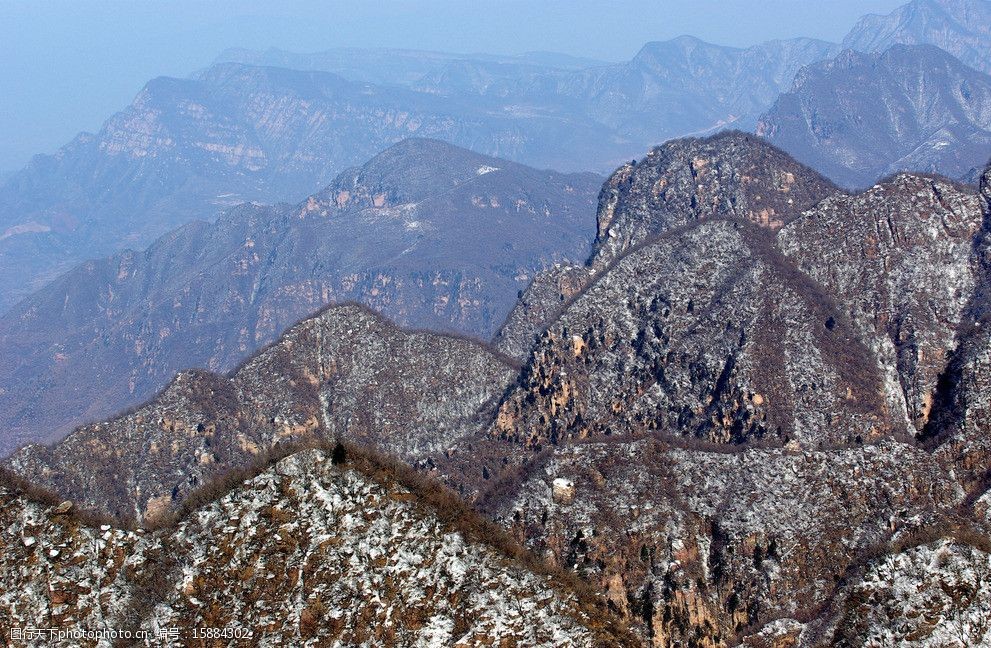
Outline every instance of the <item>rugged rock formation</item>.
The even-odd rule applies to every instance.
[[[915,529],[940,509],[953,509],[961,497],[943,469],[926,452],[893,442],[828,452],[791,452],[775,449],[722,452],[692,446],[680,447],[662,439],[643,438],[574,443],[561,448],[522,482],[514,493],[493,506],[494,515],[537,549],[547,551],[561,564],[593,580],[624,615],[639,622],[654,646],[695,645],[713,646],[730,645],[733,636],[746,636],[769,618],[818,619],[822,604],[832,596],[837,580],[865,553],[876,553],[894,531]],[[553,501],[551,481],[556,477],[573,481],[575,493],[572,502]]]
[[[155,517],[178,505],[190,491],[213,476],[244,465],[282,441],[340,437],[378,446],[409,461],[450,447],[457,438],[477,432],[516,373],[515,366],[469,340],[432,333],[404,331],[361,306],[345,305],[331,308],[295,326],[228,377],[201,371],[181,372],[155,399],[110,421],[83,426],[53,446],[28,445],[8,459],[9,467],[35,484],[47,486],[67,497],[119,516]]]
[[[514,298],[536,272],[564,259],[585,259],[593,233],[593,212],[600,179],[592,174],[558,174],[476,154],[433,140],[413,139],[391,147],[361,167],[343,173],[323,191],[294,206],[234,208],[213,225],[194,223],[164,236],[143,253],[130,252],[84,264],[25,300],[0,320],[0,454],[26,442],[56,440],[81,423],[96,420],[144,400],[163,387],[176,372],[193,366],[226,372],[259,347],[274,340],[289,325],[329,303],[356,299],[403,324],[490,338],[513,304]]]
[[[959,341],[937,386],[933,410],[924,432],[928,442],[958,473],[972,499],[978,499],[991,483],[991,358],[991,167],[982,178],[980,192],[984,215],[981,231],[975,240],[973,262],[975,267],[976,285],[967,307],[959,336]]]
[[[859,21],[843,40],[843,47],[868,52],[883,51],[896,44],[926,44],[933,45],[950,53],[971,67],[991,74],[991,5],[985,0],[913,0],[887,15],[866,15]]]
[[[828,198],[785,227],[778,235],[778,245],[805,273],[834,294],[862,338],[885,367],[889,407],[897,416],[905,416],[917,432],[927,423],[938,381],[957,342],[980,272],[972,260],[973,242],[982,225],[981,205],[971,191],[937,178],[902,175],[855,196],[840,195]]]
[[[70,452],[119,471],[117,458],[99,457],[104,439],[130,439],[119,445],[126,453],[148,452],[133,439],[168,441],[161,470],[125,482],[166,498],[152,503],[125,492],[140,513],[196,508],[197,499],[178,474],[212,475],[218,438],[246,439],[269,448],[280,430],[291,439],[338,434],[396,452],[444,481],[557,566],[578,573],[630,624],[645,646],[979,645],[987,640],[986,610],[991,591],[991,434],[987,433],[990,360],[988,232],[991,231],[991,171],[985,173],[979,196],[940,178],[902,175],[855,196],[836,191],[788,217],[780,229],[746,218],[746,211],[683,212],[624,197],[636,169],[624,166],[608,186],[600,217],[642,233],[601,267],[559,267],[523,298],[531,300],[503,330],[537,329],[536,322],[549,317],[521,372],[475,344],[423,333],[398,332],[368,313],[333,311],[302,325],[227,380],[235,386],[231,407],[221,397],[223,381],[197,376],[213,407],[230,413],[211,414],[193,396],[172,401],[169,395],[116,422],[81,430],[49,451],[29,447],[10,467],[62,495],[104,508],[115,493],[94,469],[59,480]],[[190,515],[177,554],[197,557],[186,571],[194,575],[192,597],[215,603],[212,613],[224,619],[218,595],[251,564],[238,550],[239,524],[215,522],[211,515]],[[250,483],[258,487],[241,501],[281,502],[271,514],[279,525],[299,524],[279,511],[302,509],[308,518],[320,518],[307,504],[301,479],[282,493],[274,476]],[[155,609],[184,623],[205,618],[211,608],[176,595],[189,581],[165,577],[167,605]],[[743,162],[773,150],[752,139],[715,139],[734,143]],[[739,183],[719,181],[714,204],[742,205]],[[547,600],[553,619],[574,618],[578,629],[596,617],[568,615],[568,601]],[[639,182],[648,187],[686,172],[677,165],[650,178],[645,162]],[[281,550],[293,551],[298,542],[289,531],[266,536]],[[240,467],[250,452],[216,463]],[[714,141],[681,142],[677,146],[704,149]],[[623,204],[660,226],[645,227]],[[709,179],[743,177],[729,168]],[[30,596],[35,605],[48,605],[40,592]]]
[[[406,646],[415,643],[462,645],[593,646],[621,645],[622,636],[606,613],[582,603],[558,578],[534,572],[483,535],[484,525],[464,511],[458,520],[428,499],[368,462],[338,466],[321,450],[306,450],[284,459],[192,511],[179,523],[149,532],[133,532],[106,525],[97,527],[30,499],[7,484],[0,485],[0,583],[0,620],[6,628],[50,627],[65,631],[145,631],[156,645],[183,646],[194,643],[193,628],[213,627],[238,633],[237,638],[259,646],[346,644],[353,645]],[[15,646],[97,645],[96,641],[50,641],[47,636]],[[170,628],[180,629],[180,636],[153,638]]]
[[[880,177],[899,171],[936,172],[964,180],[976,165],[983,165],[991,154],[991,76],[971,69],[935,46],[896,46],[876,55],[846,51],[834,59],[809,66],[799,73],[791,90],[781,95],[759,122],[755,132],[846,187],[868,187]]]
[[[991,592],[985,585],[991,573],[991,545],[986,539],[977,547],[947,539],[911,548],[882,557],[869,565],[858,579],[844,588],[832,603],[838,614],[823,624],[813,624],[801,635],[802,645],[830,645],[977,646],[991,644],[991,623],[987,612],[991,609]]]
[[[598,270],[629,249],[657,234],[707,218],[716,217],[739,218],[774,231],[789,222],[804,210],[835,191],[835,187],[822,176],[757,138],[740,132],[731,132],[705,139],[692,138],[671,142],[651,150],[643,160],[623,166],[612,175],[600,194],[595,252],[590,264]]]
[[[875,438],[891,431],[879,366],[827,294],[774,250],[770,237],[755,226],[740,221],[706,220],[672,231],[626,254],[570,303],[542,336],[517,388],[501,406],[495,433],[531,444],[556,443],[565,438],[627,433],[657,429],[728,444],[760,440],[783,444],[792,441],[812,447]]]
[[[667,230],[628,246],[554,316],[529,356],[519,384],[504,400],[488,441],[473,441],[477,458],[438,464],[450,482],[526,540],[596,583],[654,645],[753,646],[895,645],[978,645],[987,639],[983,618],[991,467],[987,403],[991,374],[988,348],[987,220],[991,214],[991,173],[985,173],[980,200],[966,188],[938,178],[902,174],[857,196],[836,191],[788,221],[777,233],[715,215]],[[629,166],[607,183],[618,192],[599,207],[609,219],[620,219]],[[847,399],[811,377],[844,376],[850,384],[870,389]],[[574,484],[568,499],[553,497],[555,480]],[[779,420],[790,421],[792,436],[767,434]],[[900,579],[888,587],[877,578],[897,572]],[[870,404],[866,421],[852,406]],[[825,331],[843,336],[833,345]],[[782,382],[758,386],[772,375]],[[782,405],[795,407],[782,420]]]
[[[554,320],[567,301],[583,290],[594,276],[594,270],[587,266],[565,264],[537,273],[533,280],[527,288],[519,293],[519,297],[511,312],[495,337],[494,343],[500,351],[520,360],[526,359],[536,340],[536,335],[550,322]]]
[[[522,295],[496,338],[497,345],[512,356],[525,359],[533,345],[535,336],[557,317],[563,306],[555,304],[570,299],[579,292],[601,271],[625,252],[666,231],[712,217],[736,218],[752,222],[773,231],[795,218],[799,213],[835,191],[835,187],[818,173],[797,163],[786,154],[747,134],[735,131],[704,139],[690,138],[672,141],[651,150],[643,160],[623,165],[608,180],[600,193],[595,248],[585,267],[567,266],[539,274]]]

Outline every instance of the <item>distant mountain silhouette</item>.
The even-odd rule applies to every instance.
[[[858,22],[843,40],[843,47],[868,52],[881,52],[896,44],[928,44],[936,46],[952,54],[970,67],[991,73],[991,3],[987,0],[913,0],[887,15],[866,15]]]
[[[274,53],[239,58],[306,66],[306,71],[228,63],[215,64],[192,79],[159,78],[149,82],[130,106],[108,120],[98,134],[82,134],[54,155],[40,156],[0,185],[0,311],[83,259],[109,254],[124,247],[141,248],[171,228],[194,219],[213,219],[224,207],[246,201],[299,200],[330,182],[338,172],[409,136],[433,137],[483,153],[543,168],[608,172],[651,144],[685,134],[753,124],[802,65],[830,56],[836,46],[806,39],[768,43],[746,49],[722,47],[685,37],[667,43],[649,43],[631,62],[599,66],[538,53],[513,58],[480,56],[473,58],[418,52],[344,50],[308,58]]]
[[[793,89],[783,94],[758,123],[757,133],[848,188],[869,186],[883,176],[903,170],[939,173],[973,183],[991,154],[991,77],[968,67],[944,51],[929,45],[911,46],[897,45],[878,55],[846,51],[833,60],[811,65],[798,74]]]

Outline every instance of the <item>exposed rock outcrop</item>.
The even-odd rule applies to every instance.
[[[599,270],[631,248],[655,235],[705,218],[722,217],[749,221],[774,231],[834,191],[836,186],[815,171],[798,163],[786,154],[752,135],[734,131],[704,139],[692,138],[674,141],[653,149],[640,162],[623,165],[610,177],[600,195],[595,249],[591,264]]]
[[[671,231],[625,255],[570,303],[540,338],[520,383],[502,404],[493,434],[533,445],[567,439],[658,430],[723,443],[765,441],[782,445],[791,441],[810,447],[870,440],[892,432],[879,365],[825,290],[793,267],[775,248],[769,235],[747,222],[710,219]]]

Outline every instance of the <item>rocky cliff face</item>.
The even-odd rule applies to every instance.
[[[586,287],[595,274],[593,269],[585,265],[562,264],[538,273],[525,290],[520,292],[518,300],[495,337],[494,342],[497,348],[508,355],[522,361],[526,359],[536,341],[536,336],[548,323],[553,321],[568,301]]]
[[[871,439],[891,431],[878,364],[823,289],[795,270],[758,228],[740,221],[705,220],[671,232],[628,253],[574,299],[540,338],[519,386],[502,405],[495,430],[502,436],[536,444],[568,438],[662,430],[728,444],[759,440],[815,446]]]
[[[870,187],[878,178],[899,171],[935,172],[964,179],[976,165],[983,165],[991,154],[991,77],[970,68],[935,46],[898,46],[873,55],[846,51],[834,59],[809,66],[798,74],[792,89],[781,95],[759,122],[755,132],[846,187]]]
[[[0,424],[4,429],[0,453],[27,442],[56,440],[75,427],[142,401],[163,387],[176,372],[193,366],[226,372],[254,350],[274,340],[287,327],[328,303],[356,300],[368,304],[401,324],[490,338],[534,273],[565,259],[584,259],[593,236],[595,195],[601,179],[591,174],[558,174],[476,154],[433,140],[406,140],[340,176],[324,190],[294,206],[236,208],[211,225],[196,223],[165,235],[143,253],[126,253],[84,264],[21,303],[0,319]]]
[[[933,45],[950,53],[971,67],[991,74],[991,5],[985,0],[913,0],[887,15],[866,15],[859,21],[843,40],[843,47],[868,52],[881,52],[896,44],[916,45],[921,44]]]
[[[455,440],[478,430],[515,374],[515,367],[473,342],[438,334],[405,331],[358,305],[335,306],[291,328],[279,341],[253,357],[229,377],[196,370],[180,373],[157,397],[133,411],[106,422],[82,426],[54,446],[29,445],[7,460],[17,473],[79,501],[123,517],[155,517],[178,505],[190,491],[214,476],[244,465],[281,442],[340,437],[383,448],[409,461],[449,448]]]
[[[674,141],[653,149],[640,162],[622,166],[612,175],[600,193],[595,250],[590,264],[599,270],[626,251],[658,234],[711,217],[737,218],[775,231],[836,189],[830,181],[759,139],[741,132],[730,132],[707,139],[692,138]]]
[[[906,417],[914,431],[922,430],[929,418],[938,381],[954,348],[980,273],[972,258],[973,243],[982,226],[981,208],[974,193],[943,180],[902,174],[859,195],[829,197],[784,228],[778,235],[778,246],[807,274],[836,296],[847,316],[885,369],[889,406],[896,417]]]
[[[482,538],[465,523],[451,523],[450,512],[426,505],[419,494],[367,464],[337,466],[320,450],[307,450],[282,460],[194,510],[177,524],[148,532],[89,525],[61,509],[30,500],[9,485],[0,486],[3,555],[0,559],[0,617],[7,628],[56,627],[64,631],[146,631],[155,645],[181,646],[196,642],[192,628],[226,628],[254,646],[321,645],[337,641],[351,645],[405,646],[414,643],[551,646],[620,645],[604,611],[593,617],[560,580],[535,573]],[[48,636],[16,646],[97,645],[97,641],[50,641]],[[181,629],[179,635],[155,640],[158,630]]]
[[[987,491],[991,482],[991,442],[988,434],[991,406],[988,396],[991,385],[991,335],[989,325],[991,318],[991,285],[989,281],[991,266],[991,170],[985,172],[981,181],[980,196],[984,211],[984,219],[973,249],[973,261],[976,276],[975,289],[968,302],[961,328],[959,341],[937,386],[932,412],[924,433],[930,446],[958,472],[971,498],[977,500]]]
[[[895,645],[950,646],[984,645],[991,642],[991,626],[988,621],[989,593],[983,584],[991,567],[990,545],[983,543],[978,547],[946,540],[941,540],[888,555],[871,563],[855,581],[844,588],[833,604],[837,614],[825,623],[812,625],[802,636],[804,645],[812,645],[811,637],[816,637],[823,645]]]
[[[953,508],[961,498],[941,467],[923,451],[894,443],[820,452],[792,452],[775,449],[721,452],[645,438],[640,440],[618,439],[575,443],[559,450],[495,508],[495,515],[532,545],[596,583],[616,608],[638,625],[653,646],[732,645],[732,638],[745,638],[773,618],[816,619],[836,587],[836,580],[852,568],[860,555],[884,550],[892,531],[915,529],[936,511]],[[552,483],[557,478],[573,483],[572,496],[554,497]]]
[[[595,276],[626,252],[669,230],[680,228],[713,217],[737,218],[774,231],[835,190],[830,182],[814,171],[797,163],[785,153],[748,134],[734,131],[706,139],[689,138],[673,141],[653,149],[640,161],[623,165],[607,180],[600,193],[594,249],[585,266],[565,266],[540,273],[521,296],[496,338],[497,345],[512,356],[525,359],[533,345],[535,336],[554,320],[568,301],[587,286]]]

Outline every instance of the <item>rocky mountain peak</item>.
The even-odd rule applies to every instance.
[[[843,47],[871,52],[882,51],[895,44],[932,44],[950,53],[971,67],[991,73],[991,3],[986,0],[913,0],[886,15],[866,15],[855,25],[843,40]]]
[[[306,208],[312,211],[314,204],[337,210],[353,210],[364,207],[408,206],[470,182],[488,184],[494,178],[483,178],[488,174],[503,172],[498,178],[505,178],[508,172],[515,178],[528,175],[528,169],[522,165],[480,154],[435,139],[423,138],[408,138],[389,147],[359,167],[343,171],[329,186],[306,201]]]
[[[691,138],[676,140],[651,150],[643,160],[624,165],[611,176],[600,194],[593,266],[601,267],[636,245],[665,231],[709,218],[733,218],[750,221],[773,232],[836,189],[830,181],[759,138],[749,134],[733,131],[703,139]]]

